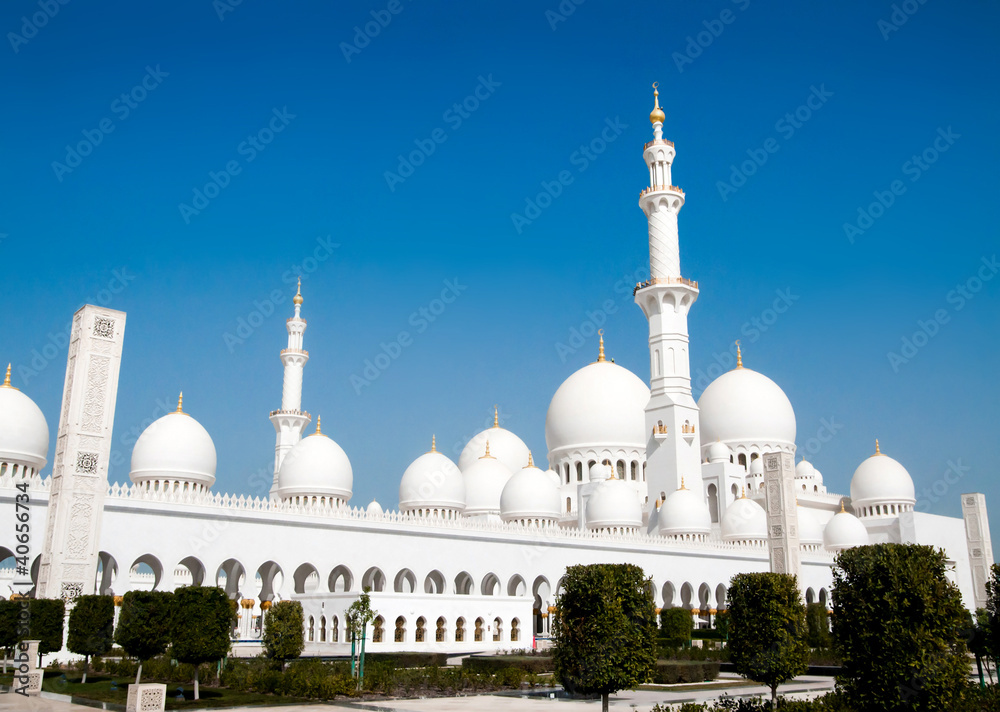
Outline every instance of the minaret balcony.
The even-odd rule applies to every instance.
[[[301,355],[307,357],[309,356],[309,352],[305,350],[299,349],[295,349],[287,348],[281,350],[279,354],[284,355],[288,354]]]
[[[656,145],[664,145],[674,147],[674,143],[672,141],[664,139],[654,139],[653,141],[647,142],[644,146],[643,150]]]
[[[637,283],[633,291],[633,296],[639,291],[648,287],[656,285],[663,285],[678,284],[688,286],[698,291],[698,282],[681,277],[654,277],[644,282]]]
[[[307,419],[311,420],[311,416],[309,412],[298,410],[279,410],[271,411],[268,417],[283,416],[301,416]]]
[[[648,194],[655,192],[669,192],[677,194],[681,196],[685,196],[684,191],[679,187],[671,185],[656,185],[645,188],[640,194],[640,199]]]

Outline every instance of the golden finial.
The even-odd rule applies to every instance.
[[[737,349],[737,364],[736,369],[742,369],[743,367],[741,349],[739,340],[736,340],[735,342]]]
[[[176,412],[178,413],[182,413],[184,412],[182,407],[183,405],[183,394],[182,390],[179,394],[178,403]]]
[[[293,299],[294,305],[300,306],[303,304],[304,300],[301,294],[301,276],[298,279],[298,284],[297,293]]]
[[[741,499],[746,499],[745,489],[745,485],[743,488],[742,486]]]
[[[878,439],[876,439],[876,448],[875,455],[882,455],[880,448]]]
[[[685,481],[683,475],[681,478],[680,488],[678,489],[682,490],[686,490]]]
[[[487,439],[485,447],[485,452],[481,459],[486,458],[494,459],[492,455],[491,457],[489,446],[489,442]]]
[[[14,388],[11,384],[11,365],[9,362],[6,371],[6,373],[2,387],[9,388]]]
[[[598,362],[605,362],[604,342],[603,337],[603,329],[598,330],[599,338],[599,351]]]
[[[498,407],[496,404],[494,407],[494,420],[493,427],[495,428],[499,428],[498,413]]]
[[[845,507],[843,499],[842,499],[840,503],[841,506],[840,513],[845,513]]]
[[[322,434],[321,429],[321,416],[317,415],[317,421],[315,435],[320,435]]]
[[[436,449],[436,435],[432,434],[432,445],[430,453],[431,452],[437,452]]]
[[[658,122],[662,124],[665,119],[665,115],[658,103],[658,82],[654,82],[652,85],[654,89],[654,108],[650,115],[650,121],[653,125]]]
[[[533,460],[531,451],[529,451],[528,456],[528,467],[533,467]]]

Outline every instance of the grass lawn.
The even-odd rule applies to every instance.
[[[194,701],[193,696],[193,684],[167,683],[166,710],[173,710],[218,707],[233,707],[251,705],[274,705],[294,704],[307,701],[299,698],[284,697],[248,692],[237,692],[222,688],[209,687],[204,684],[200,684],[200,700]],[[134,683],[134,678],[111,677],[93,673],[89,674],[87,684],[81,684],[82,676],[75,673],[63,679],[61,672],[46,672],[43,683],[44,691],[125,705],[127,700],[127,686]],[[0,683],[11,685],[11,675],[0,676]],[[184,700],[175,699],[180,692],[178,688],[183,688]],[[112,689],[113,682],[118,689]]]
[[[722,681],[718,682],[694,684],[686,683],[669,685],[665,684],[647,685],[642,685],[637,689],[644,690],[667,690],[674,692],[716,690],[722,690],[739,687],[756,686],[760,684],[745,680],[737,681]]]

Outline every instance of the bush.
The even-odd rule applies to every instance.
[[[694,627],[693,616],[689,610],[678,608],[664,608],[660,614],[660,624],[659,637],[661,646],[665,648],[678,648],[690,644]]]
[[[714,680],[718,677],[720,665],[718,662],[704,661],[669,661],[661,660],[656,662],[656,667],[651,681],[658,684],[693,683]]]
[[[810,648],[832,648],[832,636],[830,632],[829,616],[825,604],[818,603],[807,604],[806,611],[807,634],[806,639]]]
[[[497,673],[508,668],[516,668],[526,673],[545,673],[554,671],[554,662],[551,657],[535,656],[471,656],[463,659],[462,664],[463,669],[477,673]]]
[[[447,661],[450,656],[444,653],[370,653],[366,651],[365,662],[372,661],[386,663],[396,668],[430,667],[447,665]]]

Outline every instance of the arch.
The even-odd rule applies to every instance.
[[[806,604],[810,604],[814,603],[816,599],[814,590],[810,587],[806,590],[805,594]]]
[[[425,593],[436,594],[444,594],[446,585],[444,576],[440,571],[434,570],[429,573],[425,579],[424,584],[424,589]]]
[[[630,469],[631,481],[637,481],[638,477],[638,462],[634,460],[631,462]]]
[[[484,621],[481,617],[476,619],[475,623],[474,636],[474,642],[483,642],[483,629]]]
[[[715,608],[720,611],[728,608],[727,598],[728,592],[726,585],[720,583],[716,588],[715,597]]]
[[[436,622],[435,637],[435,642],[440,643],[445,642],[446,630],[446,619],[443,617],[439,617]]]
[[[544,623],[543,612],[547,612],[548,601],[551,594],[551,587],[549,581],[543,576],[537,576],[533,582],[532,587],[534,626],[534,633],[537,634],[544,632]]]
[[[95,589],[99,595],[112,595],[114,584],[118,575],[118,564],[112,555],[107,552],[99,551],[98,569],[95,584]],[[12,557],[14,554],[3,548],[4,553],[3,558]],[[204,570],[204,566],[202,566],[202,573]]]
[[[626,480],[626,464],[624,460],[618,460],[616,465],[617,475],[618,479],[622,480]]]
[[[362,587],[369,587],[372,592],[382,592],[385,588],[386,578],[382,571],[377,567],[371,567],[364,573],[362,580]]]
[[[216,585],[224,590],[228,598],[235,600],[242,597],[241,593],[246,575],[246,571],[243,565],[235,559],[231,558],[223,562],[216,571]]]
[[[307,638],[308,642],[314,642],[315,636],[315,620],[313,616],[309,616],[308,623],[308,627]]]
[[[481,595],[488,596],[500,595],[500,580],[494,573],[488,573],[482,580],[480,591]]]
[[[256,574],[255,579],[259,580],[260,586],[258,597],[261,602],[266,601],[273,601],[276,596],[276,591],[281,588],[283,581],[283,573],[280,566],[275,561],[267,561],[258,568]]]
[[[334,615],[331,619],[330,624],[330,642],[339,642],[339,620],[338,616]]]
[[[178,562],[178,567],[186,568],[191,573],[191,586],[202,586],[206,576],[206,567],[199,559],[193,556],[189,556]]]
[[[518,642],[520,633],[519,628],[520,624],[518,618],[513,618],[511,622],[510,637],[510,642]]]
[[[746,468],[747,464],[747,460],[746,455],[745,453],[740,453],[738,456],[738,464]]]
[[[566,511],[567,513],[571,512],[571,510],[572,502],[571,497],[566,497]]]
[[[463,617],[459,617],[456,621],[455,638],[455,642],[464,642],[465,630],[465,620]]]
[[[563,587],[565,580],[565,576],[561,576],[557,582],[555,588],[555,598],[561,595]]]
[[[416,578],[411,570],[404,568],[398,572],[394,580],[393,588],[394,592],[401,593],[413,593],[416,589]]]
[[[719,504],[718,489],[716,485],[713,483],[707,487],[708,504],[712,523],[719,523]]]
[[[681,607],[689,610],[694,607],[692,605],[694,594],[694,590],[690,583],[686,582],[680,588]]]
[[[455,593],[458,595],[470,595],[473,593],[474,585],[474,581],[469,573],[463,571],[456,576],[455,583]]]
[[[327,622],[325,616],[321,616],[320,619],[319,642],[326,642],[327,634]]]
[[[377,616],[373,622],[373,632],[372,643],[382,643],[384,638],[384,618],[381,616]]]
[[[406,619],[402,616],[396,617],[394,632],[394,642],[398,643],[402,643],[406,641]]]
[[[328,579],[328,590],[331,592],[348,592],[353,590],[353,576],[350,570],[344,565],[339,565],[330,572]]]
[[[740,497],[740,493],[738,485],[734,482],[731,487],[730,492],[732,497],[732,501],[734,501]]]
[[[821,588],[819,594],[819,602],[826,607],[829,608],[829,598],[827,590],[825,588]]]
[[[416,620],[415,637],[415,643],[421,643],[425,642],[426,630],[426,619],[422,616]]]
[[[157,590],[162,579],[163,567],[159,559],[151,554],[144,554],[136,559],[130,568],[130,588],[137,590]]]
[[[519,575],[516,574],[509,579],[507,586],[507,596],[518,597],[525,596],[527,592],[527,588],[524,579]]]
[[[675,589],[672,583],[668,581],[663,584],[662,591],[662,596],[663,608],[672,608],[675,604]]]
[[[298,594],[312,593],[318,590],[320,582],[319,574],[317,568],[313,565],[309,563],[302,563],[295,571],[293,575],[294,592]]]
[[[576,478],[578,482],[583,482],[583,467],[582,462],[577,461],[576,464]]]
[[[493,624],[494,628],[493,633],[493,641],[498,642],[502,641],[502,628],[503,626],[501,618],[495,617]]]

